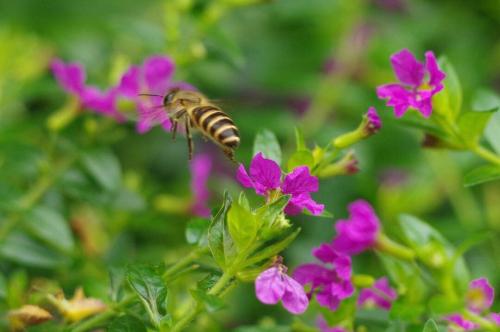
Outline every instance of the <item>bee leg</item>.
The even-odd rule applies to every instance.
[[[175,119],[176,120],[172,120],[172,130],[171,128],[172,134],[172,139],[174,142],[176,138],[176,134],[178,125],[178,121]]]
[[[234,157],[234,150],[230,149],[223,149],[224,153],[228,159],[235,163],[236,163],[236,161]]]
[[[185,122],[185,127],[187,140],[188,144],[189,158],[190,161],[192,159],[193,151],[193,145],[192,138],[190,130],[190,126],[189,119],[186,119]]]

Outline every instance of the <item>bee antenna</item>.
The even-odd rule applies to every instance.
[[[141,94],[137,94],[140,96],[153,96],[160,97],[164,97],[164,96],[156,94],[151,94],[143,93]]]

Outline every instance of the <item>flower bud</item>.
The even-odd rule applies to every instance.
[[[354,144],[376,133],[380,129],[382,125],[381,120],[376,111],[374,107],[370,107],[366,114],[364,115],[362,120],[360,124],[356,130],[349,132],[338,137],[334,139],[332,143],[336,148],[341,149],[345,148]]]
[[[356,173],[359,171],[358,164],[358,160],[356,159],[354,151],[351,150],[341,159],[335,163],[328,165],[318,172],[318,176],[322,178],[331,177],[341,175],[351,175]]]

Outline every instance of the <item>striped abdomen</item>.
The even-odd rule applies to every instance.
[[[240,139],[238,130],[231,118],[219,108],[213,105],[206,106],[199,106],[194,108],[189,112],[191,120],[196,127],[202,131],[205,135],[213,140],[220,145],[229,149],[234,149],[239,146]]]

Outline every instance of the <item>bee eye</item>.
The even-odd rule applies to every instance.
[[[164,104],[166,104],[171,103],[174,97],[174,93],[169,93],[169,94],[165,96],[164,100]]]

